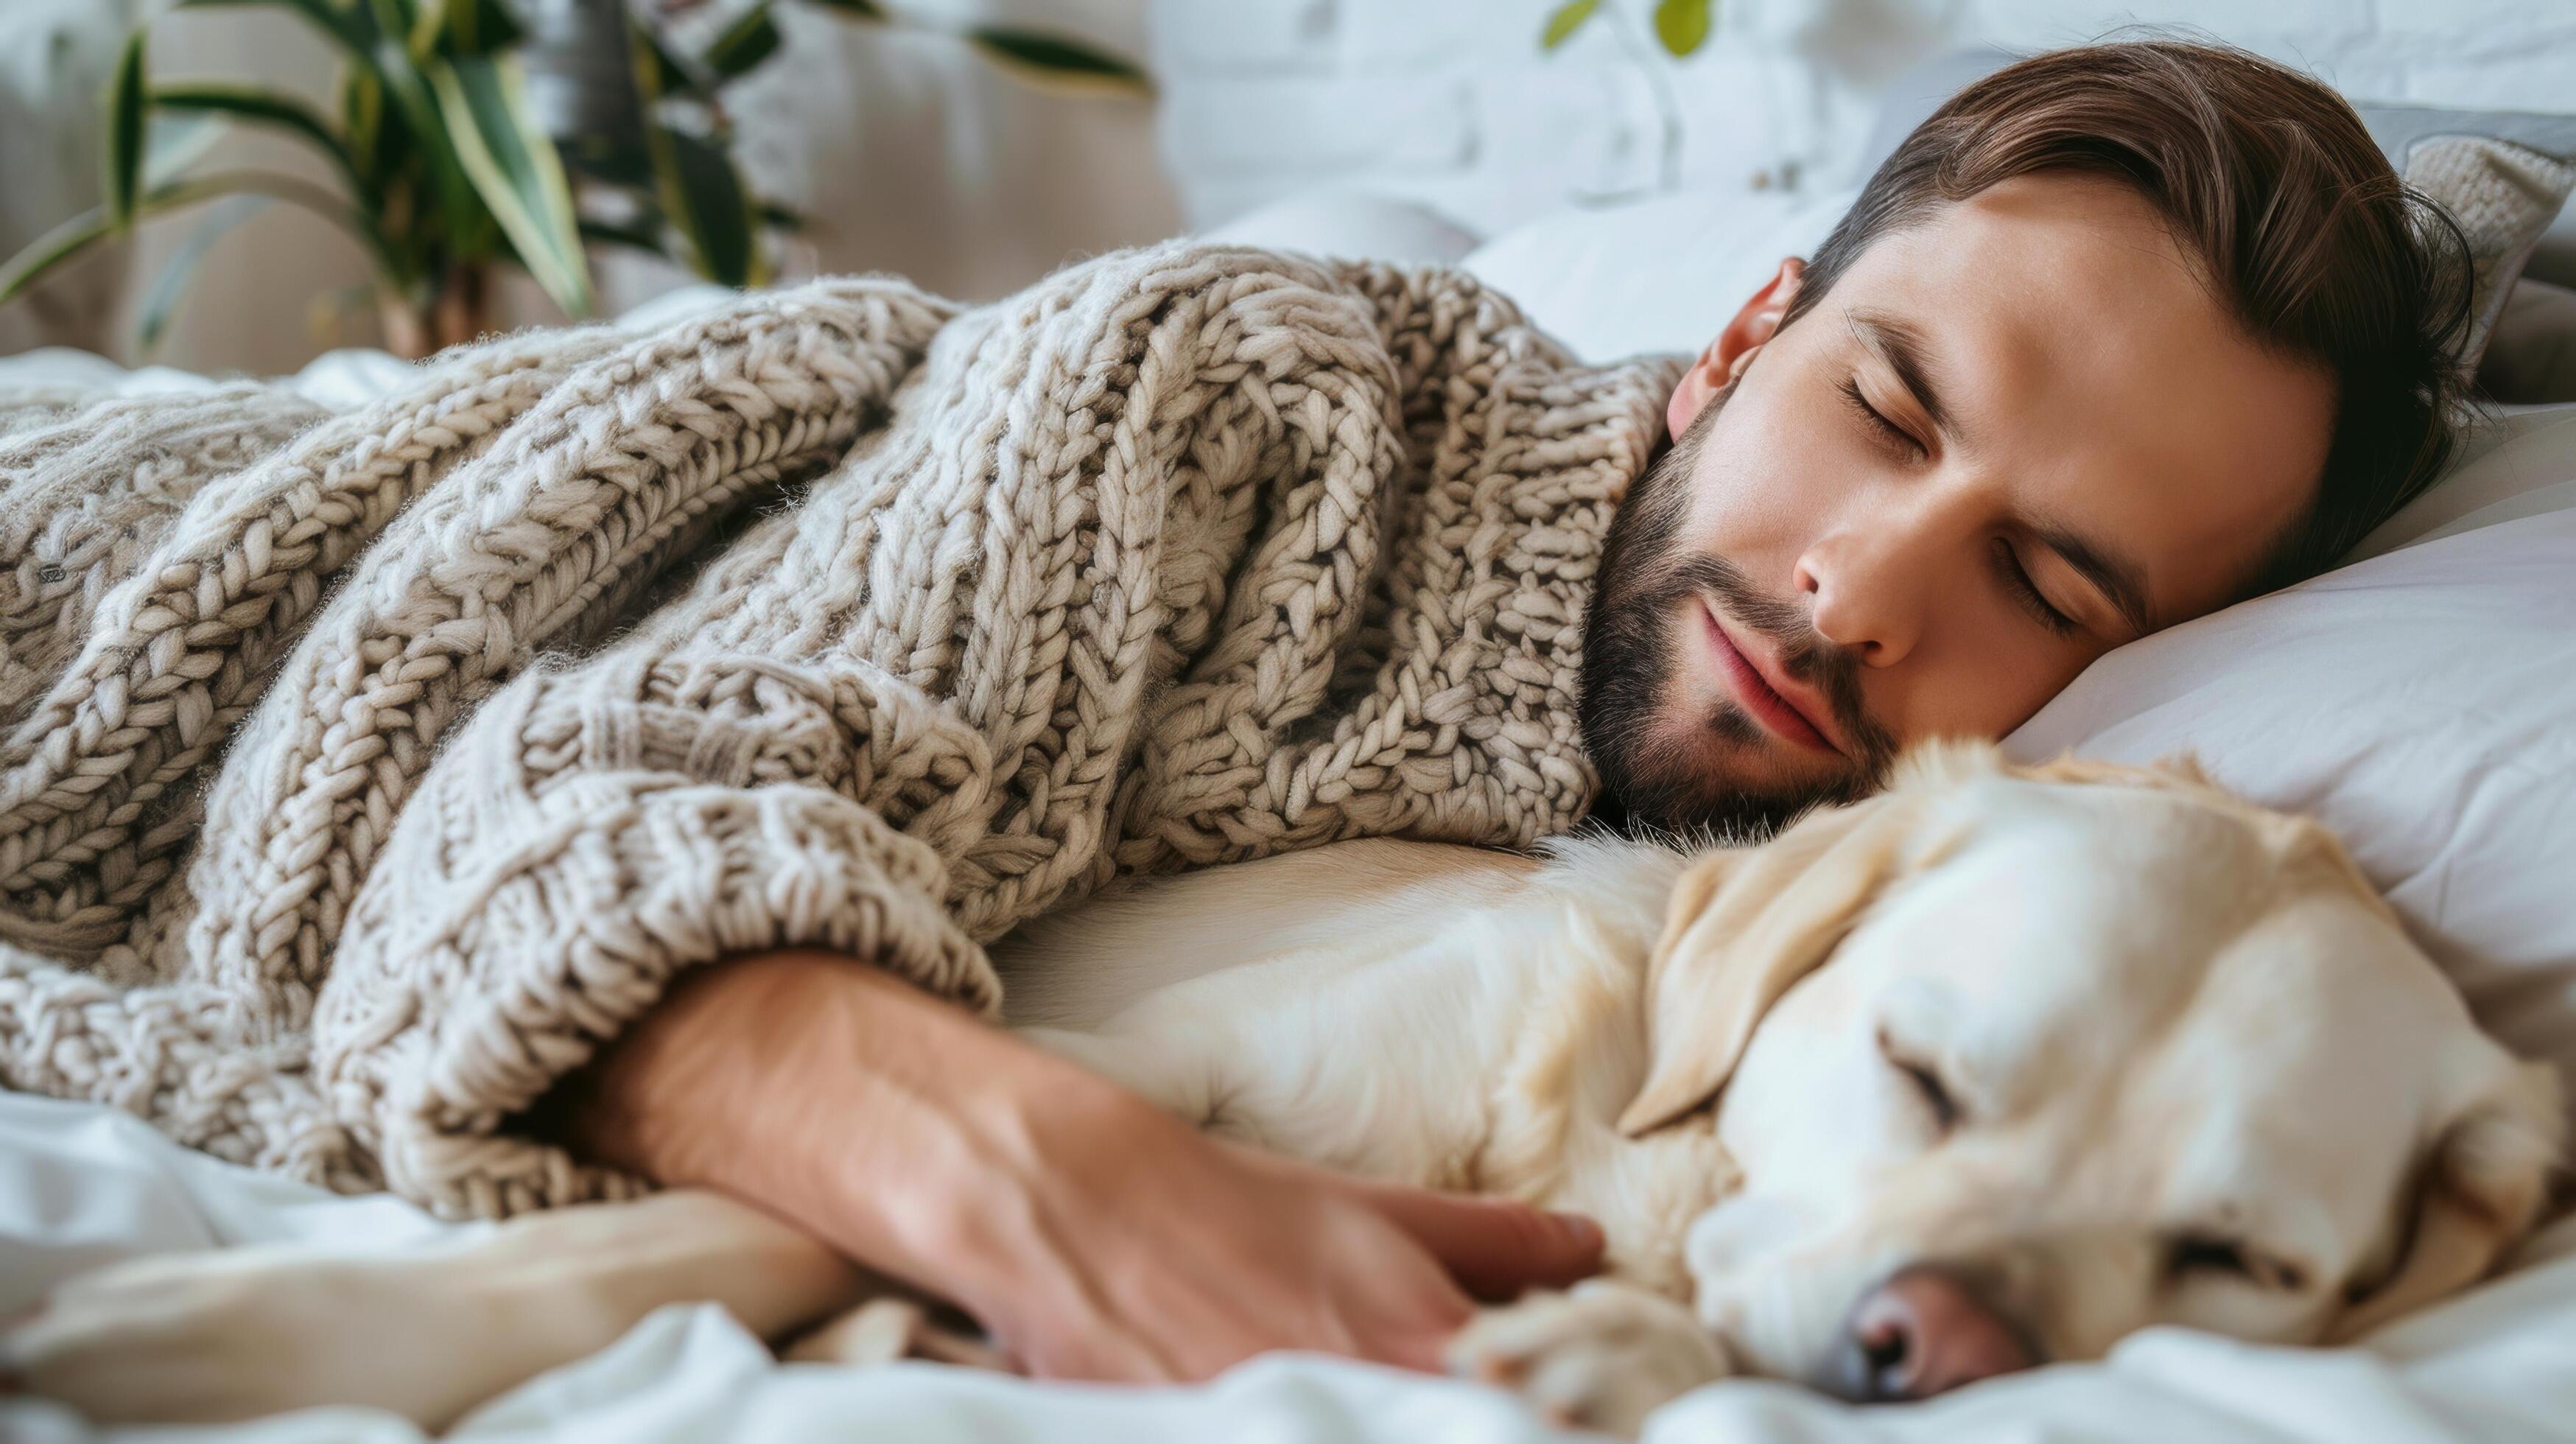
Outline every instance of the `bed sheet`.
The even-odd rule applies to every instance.
[[[2576,1418],[2576,1219],[2533,1241],[2508,1276],[2376,1336],[2366,1348],[2320,1351],[2265,1348],[2172,1329],[2137,1334],[2101,1364],[2053,1367],[1907,1408],[1854,1409],[1778,1383],[1731,1381],[1690,1394],[1653,1418],[1646,1439],[1898,1444],[1967,1438],[2027,1441],[2516,1441],[2566,1438]],[[599,1354],[541,1377],[475,1411],[446,1437],[492,1444],[768,1440],[1153,1444],[1220,1439],[1268,1444],[1554,1444],[1586,1437],[1549,1428],[1509,1398],[1476,1386],[1314,1356],[1257,1359],[1202,1387],[1155,1391],[1046,1384],[919,1363],[871,1370],[779,1365],[719,1308],[667,1307]],[[387,1196],[343,1198],[181,1150],[133,1118],[105,1107],[0,1093],[0,1315],[33,1303],[52,1282],[99,1263],[154,1250],[296,1240],[357,1249],[397,1249],[452,1227]],[[98,1439],[283,1444],[419,1441],[420,1431],[380,1411],[318,1409],[217,1428],[99,1430],[49,1402],[0,1398],[0,1439],[38,1444]]]

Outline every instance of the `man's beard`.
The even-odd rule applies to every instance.
[[[1818,635],[1801,606],[1762,593],[1734,566],[1718,556],[1685,553],[1680,530],[1689,509],[1689,477],[1731,387],[1710,402],[1674,445],[1633,485],[1610,526],[1596,589],[1585,619],[1579,712],[1581,736],[1608,789],[1636,820],[1672,828],[1708,827],[1735,837],[1762,837],[1812,806],[1856,800],[1877,788],[1897,747],[1892,734],[1869,718],[1861,702],[1858,655]],[[1661,721],[1674,668],[1675,617],[1681,602],[1711,596],[1728,619],[1776,645],[1782,670],[1822,693],[1853,755],[1834,778],[1794,784],[1752,784],[1711,774],[1714,751],[1755,753],[1769,734],[1732,699],[1716,703],[1695,737],[1675,739]]]

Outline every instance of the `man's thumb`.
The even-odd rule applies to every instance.
[[[1579,1214],[1547,1212],[1515,1201],[1392,1187],[1375,1195],[1381,1212],[1425,1246],[1469,1293],[1486,1300],[1508,1299],[1531,1287],[1564,1287],[1599,1270],[1605,1237],[1597,1223]]]

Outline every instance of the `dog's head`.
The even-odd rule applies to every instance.
[[[2343,1339],[2481,1277],[2536,1217],[2565,1129],[2552,1073],[2517,1061],[2475,1029],[2461,1001],[2323,828],[2232,799],[2191,768],[2011,767],[1982,745],[1918,749],[1876,799],[1808,817],[1762,848],[1711,854],[1677,887],[1649,980],[1650,1073],[1621,1127],[1645,1133],[1710,1104],[1745,1187],[1696,1221],[1686,1250],[1702,1314],[1753,1368],[1853,1397],[1914,1397],[2043,1360],[2094,1358],[2131,1330],[2167,1322],[2282,1343]]]

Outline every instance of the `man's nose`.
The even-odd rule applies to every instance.
[[[1921,604],[1913,561],[1891,537],[1871,539],[1842,535],[1820,540],[1800,557],[1792,579],[1798,591],[1810,596],[1810,623],[1821,637],[1856,656],[1864,665],[1886,667],[1901,661],[1915,645]]]
[[[2030,1367],[2036,1361],[2017,1331],[1956,1274],[1932,1264],[1903,1268],[1862,1299],[1850,1318],[1846,1343],[1848,1376],[1855,1397],[1868,1401],[1921,1400],[1969,1383]]]

